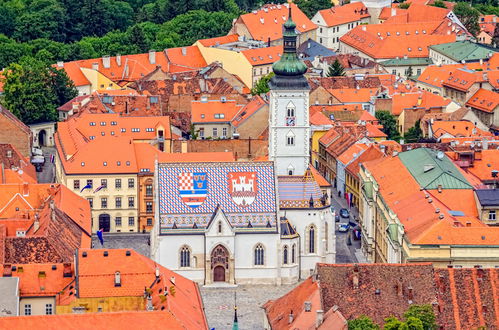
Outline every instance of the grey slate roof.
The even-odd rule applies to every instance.
[[[476,189],[476,194],[479,201],[482,206],[499,206],[499,189],[478,189],[477,191]]]

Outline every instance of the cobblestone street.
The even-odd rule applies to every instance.
[[[260,307],[269,300],[278,298],[287,293],[298,284],[293,285],[272,286],[268,285],[240,285],[236,288],[228,288],[214,287],[208,288],[200,286],[209,327],[218,330],[232,329],[234,314],[234,292],[237,292],[238,319],[239,329],[245,330],[262,329],[263,323],[263,309]]]

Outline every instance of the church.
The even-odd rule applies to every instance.
[[[294,283],[309,276],[318,262],[335,263],[335,224],[328,194],[320,189],[310,161],[309,85],[304,75],[307,69],[296,53],[296,25],[292,20],[290,8],[289,18],[284,25],[284,51],[280,60],[273,65],[274,76],[270,83],[269,140],[268,161],[254,162],[157,163],[155,172],[156,210],[156,224],[151,234],[151,257],[158,263],[192,280],[204,285],[221,283],[234,284],[281,284]]]

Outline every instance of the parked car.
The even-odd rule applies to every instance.
[[[338,230],[340,232],[348,232],[348,231],[350,228],[349,224],[343,224],[345,223],[341,224],[340,223]]]
[[[349,211],[347,209],[343,208],[341,209],[340,210],[340,216],[343,218],[349,218],[350,216]]]
[[[337,213],[335,216],[335,222],[340,222],[340,217]]]

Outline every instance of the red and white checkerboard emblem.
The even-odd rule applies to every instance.
[[[207,194],[207,173],[203,172],[181,172],[178,177],[178,182],[179,192],[183,202],[189,206],[195,208],[203,204],[206,198]]]
[[[246,207],[250,205],[254,202],[257,195],[257,172],[230,172],[228,175],[228,179],[229,193],[236,204],[242,207]]]

